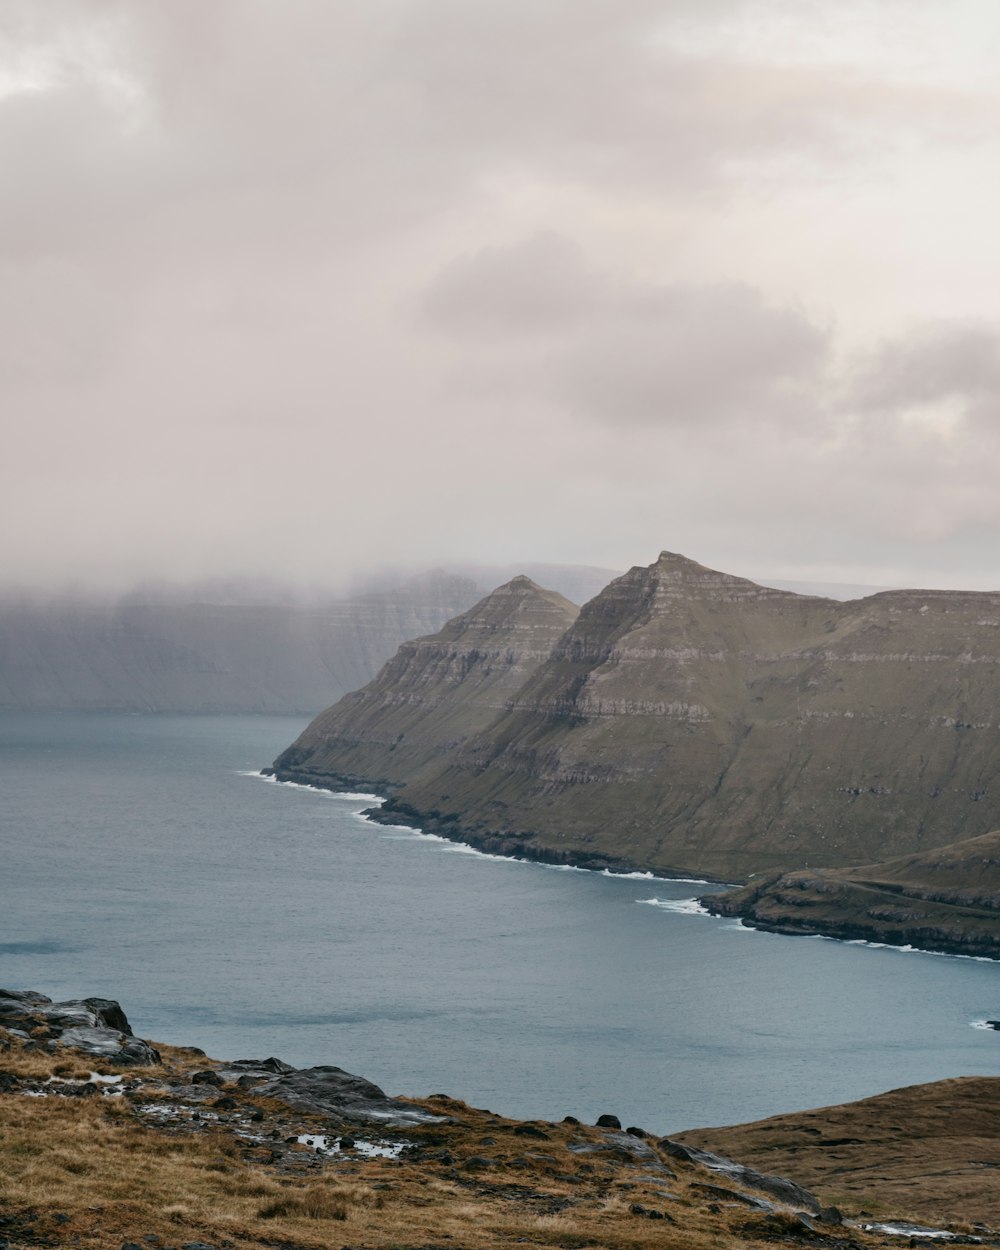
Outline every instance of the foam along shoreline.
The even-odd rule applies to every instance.
[[[486,859],[537,865],[563,871],[591,872],[612,878],[694,885],[718,885],[732,888],[732,884],[711,878],[682,875],[666,876],[638,866],[624,865],[618,868],[607,865],[574,863],[568,858],[564,861],[543,853],[532,855],[528,846],[519,847],[523,853],[516,854],[480,847],[457,832],[454,836],[445,830],[427,830],[416,822],[400,822],[396,810],[388,816],[382,816],[381,807],[388,799],[385,795],[302,782],[267,769],[258,771],[240,770],[239,775],[260,779],[269,783],[355,801],[379,804],[356,813],[360,818],[389,830],[406,831],[412,836],[447,844],[457,853],[473,855]]]

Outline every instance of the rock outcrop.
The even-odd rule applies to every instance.
[[[961,954],[1000,958],[1000,832],[993,832],[923,853],[845,870],[803,870],[763,876],[728,894],[707,896],[700,901],[714,914],[738,917],[751,926],[786,934],[817,934],[844,939],[865,940]]]
[[[409,781],[385,806],[383,815],[504,853],[734,880],[755,872],[849,865],[928,849],[994,828],[1000,771],[1000,593],[894,591],[844,603],[768,589],[665,551],[650,568],[633,568],[584,606],[576,622],[491,726]]]
[[[57,1002],[35,991],[0,990],[0,1026],[15,1036],[54,1048],[66,1047],[118,1066],[148,1066],[160,1063],[159,1053],[147,1042],[134,1036],[124,1012],[115,1000],[95,998]]]
[[[404,643],[371,683],[346,697],[315,719],[297,741],[273,763],[278,778],[320,785],[359,784],[388,789],[399,786],[428,766],[458,750],[468,739],[488,726],[550,655],[556,643],[577,617],[578,609],[559,594],[541,588],[528,578],[519,575],[449,622],[439,632]]]

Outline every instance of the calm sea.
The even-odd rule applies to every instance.
[[[119,998],[140,1035],[203,1048],[216,1057],[279,1056],[296,1065],[335,1063],[400,1094],[447,1093],[513,1116],[592,1119],[605,1111],[656,1132],[735,1122],[860,1097],[905,1084],[1000,1070],[1000,1034],[974,1025],[1000,1014],[1000,964],[755,932],[695,912],[692,884],[620,877],[500,860],[409,831],[379,827],[359,816],[367,801],[270,783],[249,773],[268,763],[303,727],[297,719],[0,714],[0,985],[41,990],[54,998],[95,995]]]

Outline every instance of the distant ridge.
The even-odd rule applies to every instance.
[[[995,826],[1000,716],[1000,593],[896,590],[845,603],[773,589],[707,568],[677,553],[665,552],[651,566],[632,568],[583,607],[576,622],[492,726],[412,780],[387,803],[383,813],[505,853],[734,880],[762,870],[848,865],[909,853],[986,832]]]
[[[99,711],[313,715],[370,680],[404,641],[433,632],[471,606],[501,580],[493,566],[467,564],[462,570],[437,568],[414,574],[366,572],[351,591],[324,586],[320,569],[312,585],[282,581],[279,575],[266,579],[217,578],[189,584],[150,583],[118,596],[74,592],[45,594],[0,588],[0,711]],[[587,566],[547,565],[545,583],[593,595],[615,574]]]
[[[368,784],[385,788],[401,785],[430,764],[460,747],[470,736],[486,728],[551,652],[556,642],[577,617],[579,609],[558,593],[543,589],[526,576],[517,576],[447,623],[438,633],[404,643],[370,684],[344,698],[313,721],[296,742],[274,762],[278,776],[318,784]]]

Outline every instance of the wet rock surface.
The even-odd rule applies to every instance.
[[[134,1035],[123,1010],[117,1001],[101,998],[90,998],[57,1002],[38,992],[0,989],[0,1025],[38,1044],[66,1047],[119,1066],[148,1066],[160,1063],[160,1056],[154,1047]]]
[[[301,1070],[289,1070],[255,1087],[257,1096],[277,1098],[298,1109],[322,1114],[341,1124],[360,1123],[376,1124],[386,1127],[402,1127],[441,1121],[444,1117],[434,1116],[407,1103],[389,1098],[377,1085],[334,1066],[325,1065]]]

